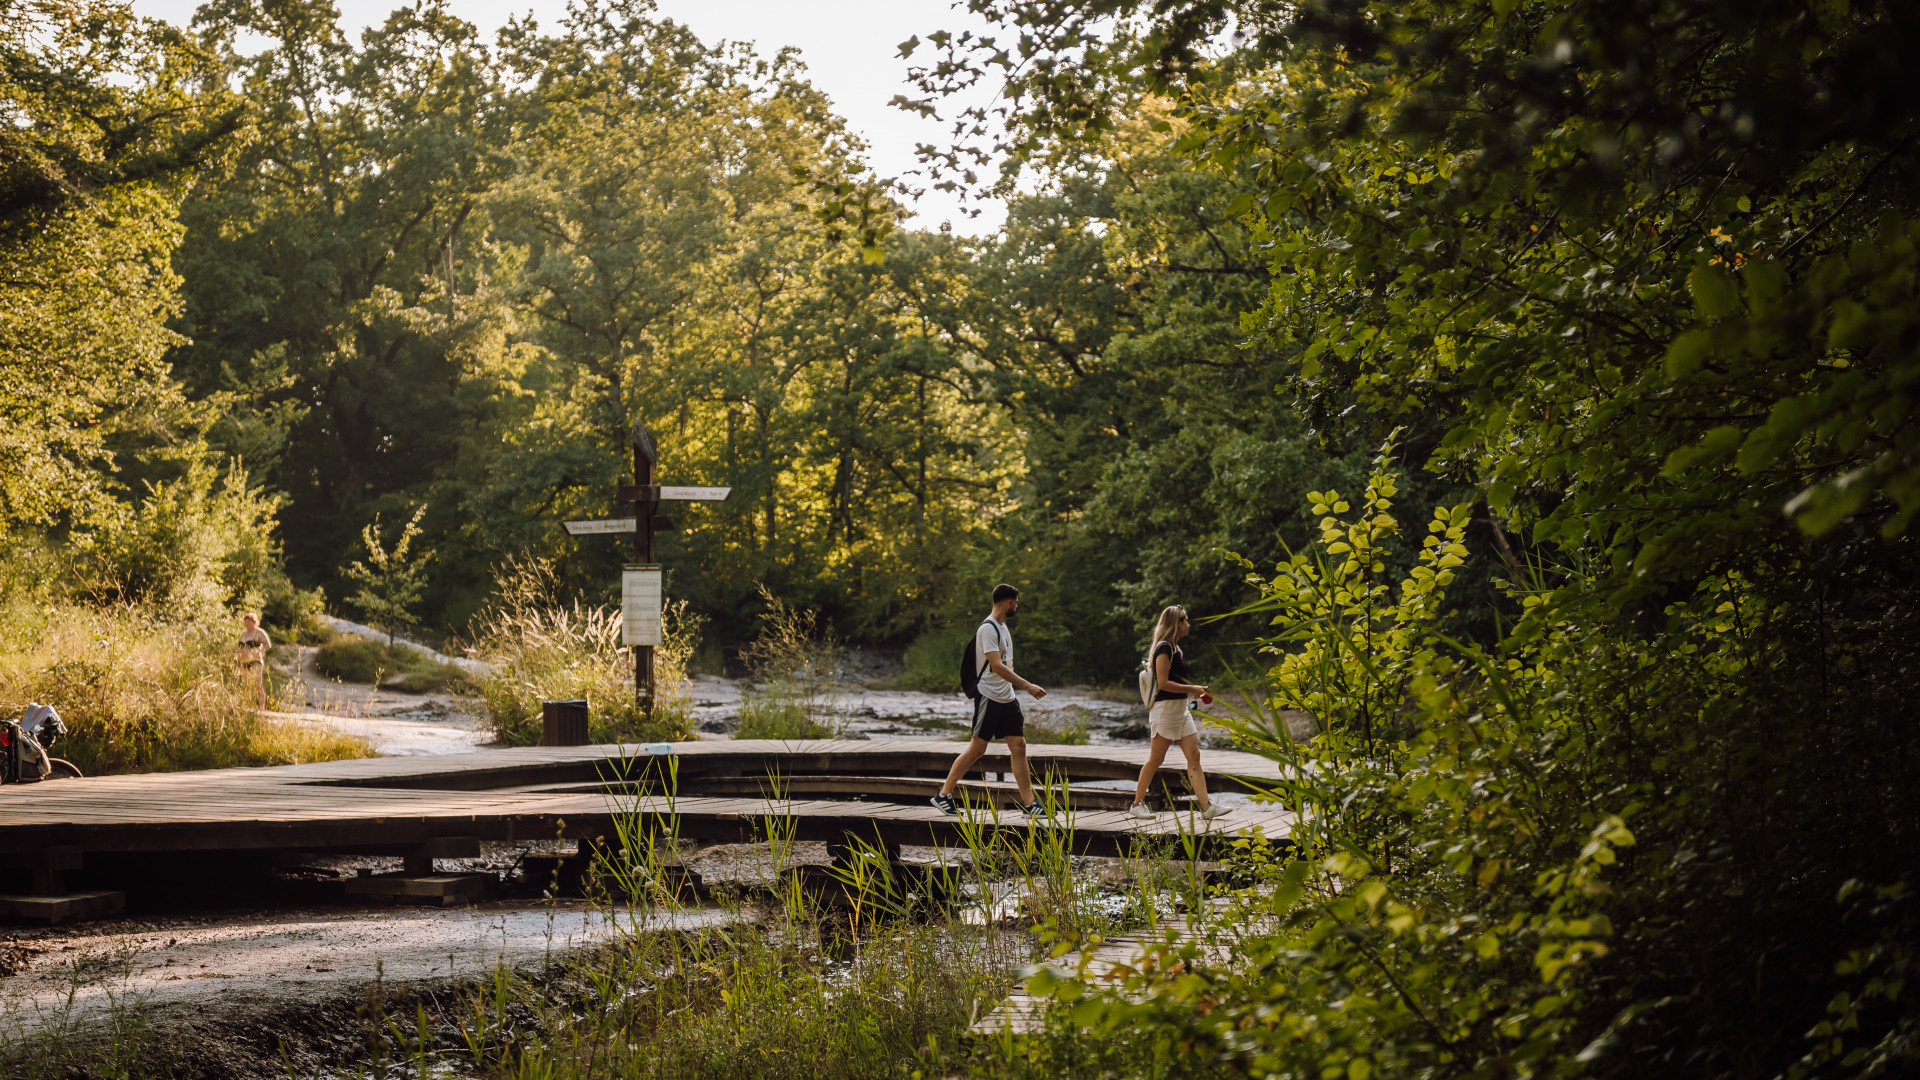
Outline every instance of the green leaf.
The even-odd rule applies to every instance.
[[[1722,268],[1708,264],[1696,265],[1689,277],[1688,284],[1696,309],[1706,319],[1717,319],[1733,311],[1738,305],[1739,299],[1737,286],[1731,275]]]
[[[1694,329],[1681,334],[1670,343],[1664,359],[1664,369],[1668,379],[1676,381],[1691,375],[1702,367],[1711,352],[1712,340],[1711,333],[1704,329]]]
[[[1689,468],[1719,460],[1733,453],[1740,446],[1743,434],[1741,429],[1734,425],[1722,425],[1711,430],[1694,445],[1680,448],[1670,454],[1662,470],[1662,475],[1669,480],[1681,480]]]

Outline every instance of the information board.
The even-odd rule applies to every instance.
[[[659,646],[662,641],[662,610],[663,588],[662,569],[657,565],[629,565],[623,570],[622,593],[622,644],[626,646]]]

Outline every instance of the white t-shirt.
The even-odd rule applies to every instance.
[[[989,617],[976,631],[975,646],[976,663],[985,668],[979,676],[978,687],[982,697],[999,702],[1015,701],[1013,685],[985,664],[988,652],[999,652],[1002,665],[1013,671],[1013,651],[1010,631],[1002,624]]]

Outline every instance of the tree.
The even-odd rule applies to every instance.
[[[0,493],[0,536],[24,525],[92,525],[111,519],[117,472],[158,442],[184,457],[175,437],[184,403],[161,358],[177,340],[165,324],[176,308],[178,281],[168,263],[180,235],[174,218],[189,169],[222,150],[243,119],[244,109],[221,88],[202,82],[212,69],[209,59],[170,31],[136,20],[124,4],[0,3],[0,297]]]
[[[258,109],[258,135],[227,169],[208,170],[181,212],[187,230],[178,262],[186,282],[182,329],[190,340],[173,353],[175,365],[194,394],[229,402],[229,420],[213,432],[231,448],[256,447],[255,466],[287,497],[288,560],[297,576],[326,584],[368,516],[426,501],[441,464],[502,406],[497,392],[522,361],[508,348],[508,320],[481,198],[510,166],[500,122],[500,73],[474,30],[438,3],[402,8],[355,46],[342,35],[331,3],[262,4],[230,0],[204,7],[196,24]],[[249,32],[273,43],[253,57],[234,54],[233,43]],[[447,528],[429,520],[422,527],[443,535]]]
[[[1850,1075],[1912,1067],[1913,997],[1890,987],[1917,954],[1907,908],[1920,811],[1904,779],[1917,765],[1899,688],[1920,657],[1910,517],[1919,507],[1910,399],[1917,224],[1915,79],[1895,45],[1920,31],[1912,5],[1717,4],[1699,0],[1189,6],[981,0],[969,6],[1021,29],[1012,38],[942,37],[930,91],[1005,70],[1009,149],[1029,161],[1069,156],[1163,96],[1174,150],[1238,188],[1227,213],[1246,222],[1270,272],[1249,345],[1276,353],[1281,405],[1336,437],[1407,424],[1407,459],[1478,493],[1503,564],[1505,627],[1482,654],[1435,637],[1424,659],[1375,653],[1365,663],[1414,663],[1395,744],[1377,758],[1320,760],[1354,798],[1377,792],[1384,812],[1340,839],[1370,865],[1324,860],[1328,901],[1319,935],[1285,939],[1304,1010],[1328,1021],[1349,954],[1325,935],[1355,933],[1387,972],[1438,974],[1283,1050],[1299,1073],[1364,1051],[1409,1072],[1589,1071],[1613,1075]],[[1606,876],[1602,948],[1567,966],[1564,944],[1539,938],[1532,976],[1490,940],[1484,966],[1456,966],[1388,925],[1409,912],[1410,927],[1544,926],[1573,903],[1560,890],[1609,839],[1615,814],[1636,841]],[[1442,1023],[1457,1003],[1550,996],[1556,1021],[1483,1032]],[[1537,883],[1528,897],[1464,880],[1481,872]],[[1420,1045],[1446,1045],[1448,1061],[1421,1059]]]
[[[359,586],[347,599],[357,607],[372,626],[388,631],[391,646],[398,631],[417,625],[416,609],[426,586],[425,572],[433,557],[429,550],[413,551],[413,544],[420,536],[420,522],[426,511],[425,505],[417,509],[404,527],[391,550],[383,546],[378,519],[363,528],[361,539],[367,553],[365,560],[356,560],[343,569],[342,576]]]

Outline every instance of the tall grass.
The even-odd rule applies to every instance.
[[[633,652],[620,644],[621,622],[619,608],[562,603],[550,563],[537,560],[508,562],[497,581],[499,600],[476,620],[472,653],[489,667],[473,676],[472,685],[498,741],[511,745],[535,745],[541,736],[541,704],[549,700],[583,699],[589,702],[589,736],[595,743],[671,741],[691,738],[693,713],[684,695],[685,670],[699,637],[699,618],[687,614],[684,602],[666,607],[664,644],[655,650],[656,699],[650,716],[635,701]]]
[[[835,737],[844,727],[838,687],[844,655],[839,641],[820,626],[816,612],[790,607],[763,585],[758,590],[768,609],[755,640],[742,650],[741,657],[755,684],[743,693],[735,739],[806,739]]]
[[[616,816],[616,836],[599,849],[592,878],[609,883],[608,915],[625,930],[611,945],[575,955],[552,977],[496,970],[486,982],[467,988],[457,1016],[460,1042],[434,1044],[423,1021],[417,1040],[398,1024],[377,1066],[411,1057],[419,1069],[438,1059],[455,1074],[571,1080],[594,1078],[866,1080],[952,1075],[966,1066],[968,1026],[1005,996],[1016,965],[1033,957],[1028,937],[907,903],[908,887],[883,854],[854,845],[857,855],[832,871],[853,888],[833,888],[792,865],[796,824],[774,797],[761,824],[766,858],[780,870],[770,890],[751,896],[719,891],[713,907],[695,907],[677,872],[678,828],[669,774],[664,803],[627,802]]]
[[[14,716],[31,700],[55,705],[71,731],[52,752],[72,762],[88,775],[286,764],[363,757],[370,752],[361,741],[321,729],[259,716],[253,688],[231,659],[238,626],[207,620],[169,620],[144,607],[103,607],[15,600],[0,607],[0,706]]]

